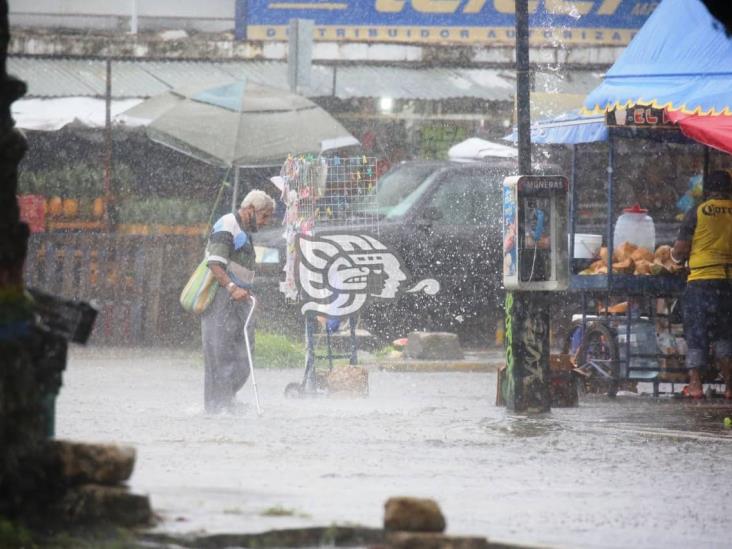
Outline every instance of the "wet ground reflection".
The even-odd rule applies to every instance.
[[[732,471],[732,432],[723,427],[724,417],[732,416],[732,406],[722,402],[680,402],[644,397],[586,398],[579,408],[553,410],[549,415],[523,417],[494,406],[496,375],[468,373],[403,373],[371,372],[369,399],[285,399],[284,385],[300,379],[301,371],[259,370],[257,378],[265,415],[258,419],[252,405],[240,415],[205,416],[201,411],[202,371],[194,355],[146,352],[116,354],[73,353],[56,410],[58,437],[95,441],[112,440],[136,445],[139,458],[131,487],[150,494],[154,506],[166,521],[158,528],[169,531],[254,532],[272,528],[349,523],[379,526],[386,498],[395,494],[437,498],[447,517],[449,533],[484,535],[496,540],[569,547],[725,547],[731,491],[724,476]],[[265,510],[279,506],[293,512],[269,517]],[[246,386],[239,398],[251,403],[251,388]]]

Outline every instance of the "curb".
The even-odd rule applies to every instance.
[[[404,372],[443,373],[455,372],[456,373],[493,373],[497,372],[499,368],[503,366],[504,362],[493,362],[489,363],[483,362],[464,361],[456,362],[432,361],[399,361],[401,362],[367,364],[360,365],[366,368],[389,372]]]

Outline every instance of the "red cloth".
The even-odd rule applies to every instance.
[[[668,111],[667,116],[673,122],[678,124],[683,134],[691,139],[719,150],[732,154],[732,116],[728,115],[692,115],[686,114],[676,111]]]

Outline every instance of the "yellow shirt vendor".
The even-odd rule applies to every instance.
[[[672,251],[672,259],[680,264],[688,260],[689,272],[687,286],[683,299],[684,330],[688,349],[686,361],[690,379],[687,394],[693,398],[703,398],[702,371],[710,365],[710,348],[713,347],[714,359],[722,372],[726,383],[725,398],[732,399],[732,178],[727,170],[720,170],[712,172],[705,180],[703,202],[687,212]]]

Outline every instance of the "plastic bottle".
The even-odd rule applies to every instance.
[[[652,218],[647,214],[647,210],[640,207],[637,203],[633,207],[624,209],[623,214],[619,216],[616,222],[614,230],[614,241],[613,246],[615,250],[625,242],[628,242],[653,252],[655,251],[655,226]]]

